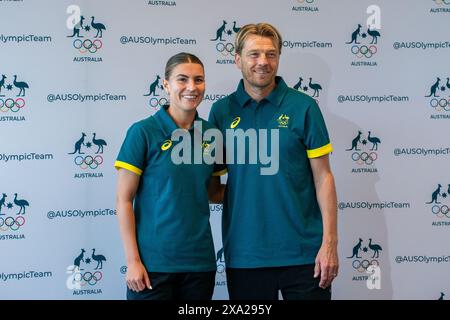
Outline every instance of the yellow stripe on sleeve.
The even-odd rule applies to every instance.
[[[141,176],[143,171],[140,169],[134,166],[124,162],[120,161],[116,161],[114,165],[116,169],[122,168],[130,171],[140,176]]]
[[[310,158],[315,158],[323,156],[323,155],[331,153],[333,150],[331,143],[328,144],[319,148],[314,149],[310,150],[307,150],[307,157]]]

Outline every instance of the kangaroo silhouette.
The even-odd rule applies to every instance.
[[[444,300],[444,297],[446,295],[442,292],[440,292],[440,298],[439,296],[438,300]]]
[[[71,153],[67,153],[70,154],[75,154],[77,151],[80,154],[84,154],[84,152],[81,152],[81,146],[84,145],[84,139],[86,135],[85,133],[82,133],[82,137],[77,141],[76,142],[74,148],[75,150]]]
[[[441,78],[437,77],[437,81],[431,86],[430,90],[430,94],[427,96],[424,97],[431,97],[433,95],[435,97],[440,97],[436,95],[436,92],[439,86],[440,79]]]
[[[74,262],[74,266],[78,268],[78,270],[83,270],[80,267],[80,262],[83,261],[84,263],[84,256],[85,250],[83,249],[81,249],[81,253],[75,258]]]
[[[358,135],[352,140],[352,145],[350,149],[346,149],[346,151],[350,151],[354,149],[354,150],[358,151],[361,149],[358,149],[358,142],[360,142],[360,138],[362,133],[360,132],[362,131],[358,131]]]
[[[106,28],[104,24],[100,23],[95,23],[94,21],[95,17],[94,16],[90,17],[92,18],[91,24],[92,28],[96,29],[97,31],[97,33],[95,37],[93,38],[102,38],[102,30],[106,30]]]
[[[93,133],[93,138],[92,140],[93,144],[97,145],[98,146],[98,150],[97,150],[96,154],[101,153],[103,153],[103,146],[107,146],[107,144],[105,140],[101,139],[96,139],[96,133]]]
[[[319,84],[315,83],[311,83],[312,79],[313,78],[309,78],[309,86],[308,84],[309,88],[310,88],[314,90],[312,97],[319,97],[319,90],[322,90],[322,88]]]
[[[352,258],[357,257],[355,258],[360,258],[362,257],[358,256],[358,253],[361,248],[362,242],[363,241],[360,237],[358,243],[354,246],[352,252],[352,256],[346,258]]]
[[[6,206],[5,204],[7,195],[4,193],[3,192],[2,197],[0,200],[0,215],[4,215],[6,214],[2,214],[1,211],[1,210],[3,206],[7,207]]]
[[[4,88],[5,88],[5,79],[8,78],[4,75],[2,75],[2,79],[0,81],[0,96],[4,96],[5,95],[1,95],[1,89]]]
[[[21,208],[17,214],[17,215],[21,214],[25,214],[25,207],[30,205],[29,204],[28,201],[22,199],[18,200],[17,197],[17,193],[14,193],[14,204],[15,204]],[[23,209],[23,213],[22,211]]]
[[[216,37],[215,39],[211,39],[211,41],[217,41],[215,40],[225,41],[223,38],[222,40],[222,36],[225,31],[225,28],[227,23],[224,19],[223,22],[222,26],[217,29],[216,33]]]
[[[102,265],[103,261],[106,261],[106,258],[102,255],[95,255],[95,249],[96,248],[92,249],[92,254],[91,256],[93,260],[97,261],[97,265],[95,269],[95,270],[100,269],[102,269]]]
[[[151,83],[149,88],[149,92],[148,94],[144,94],[144,96],[149,96],[153,94],[154,96],[158,96],[158,94],[156,94],[156,90],[159,86],[159,83],[160,77],[161,76],[157,75],[155,81]]]
[[[371,44],[377,44],[377,38],[381,36],[379,32],[375,30],[370,30],[370,28],[368,28],[367,32],[371,37],[372,35],[372,39]]]
[[[78,38],[82,38],[84,37],[80,35],[80,30],[84,29],[83,28],[83,22],[85,18],[82,15],[80,18],[80,22],[74,25],[73,30],[73,34],[66,37],[72,37],[77,36]]]
[[[233,22],[233,27],[232,28],[235,33],[238,33],[241,28],[236,26],[236,21]]]
[[[449,196],[450,194],[450,184],[448,184],[448,189],[447,192]]]
[[[223,257],[224,249],[223,247],[217,252],[216,257],[216,263],[220,261],[221,262],[223,262]]]
[[[24,97],[25,95],[25,89],[30,87],[28,85],[26,82],[18,82],[16,81],[17,77],[18,76],[14,75],[14,80],[13,82],[14,86],[20,89],[19,94],[18,93],[17,97],[22,96]]]
[[[449,90],[450,88],[450,78],[447,78],[446,88],[447,87]]]
[[[371,135],[371,131],[368,131],[368,138],[367,136],[368,141],[370,141],[373,145],[372,144],[372,149],[370,150],[377,150],[378,148],[378,143],[381,143],[381,140],[380,139],[376,137],[372,137]]]
[[[370,249],[374,251],[374,253],[372,257],[373,258],[378,258],[379,256],[379,251],[383,250],[382,249],[380,245],[376,244],[372,244],[372,240],[373,239],[369,238],[369,245],[368,245]]]
[[[353,32],[351,36],[351,40],[350,42],[346,42],[346,44],[350,44],[354,42],[355,44],[359,44],[359,42],[357,42],[357,38],[359,34],[360,36],[360,31],[362,26],[359,23],[357,29]]]
[[[292,87],[296,90],[299,90],[300,89],[301,91],[302,87],[301,87],[303,79],[300,77],[299,76],[299,81]]]
[[[430,202],[426,202],[426,204],[430,204],[434,202],[434,203],[439,204],[441,203],[437,201],[438,196],[440,195],[440,191],[442,186],[439,183],[438,186],[436,190],[432,193],[432,200]]]

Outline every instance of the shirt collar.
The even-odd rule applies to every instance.
[[[154,116],[156,119],[165,136],[171,136],[173,131],[179,128],[170,116],[167,111],[169,107],[169,105],[164,105]],[[200,119],[197,111],[195,117],[194,121],[199,121]],[[190,130],[194,129],[194,127],[193,126]]]
[[[288,86],[280,76],[276,76],[275,79],[276,86],[273,90],[267,97],[263,99],[268,101],[275,106],[279,107],[284,97],[284,96],[288,89]],[[252,100],[251,96],[245,91],[243,79],[241,79],[237,88],[236,93],[236,97],[239,104],[242,108],[246,106],[249,101]]]

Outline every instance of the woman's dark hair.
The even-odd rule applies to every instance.
[[[172,73],[174,68],[180,64],[187,63],[193,63],[201,65],[204,70],[203,62],[202,64],[201,60],[198,57],[192,54],[184,52],[182,52],[173,56],[167,61],[165,69],[165,78],[167,81],[170,77]]]

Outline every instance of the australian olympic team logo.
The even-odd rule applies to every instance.
[[[0,81],[0,111],[4,113],[10,112],[15,113],[19,112],[21,110],[26,106],[26,102],[25,98],[26,94],[26,89],[30,89],[28,83],[23,81],[17,81],[17,75],[13,75],[13,77],[8,77],[2,74]],[[13,82],[11,83],[6,80],[12,78],[13,78]],[[13,93],[13,89],[19,90]]]
[[[223,20],[221,24],[216,31],[215,37],[209,41],[215,41],[215,48],[218,53],[220,53],[223,58],[227,58],[230,60],[218,60],[217,63],[225,63],[224,61],[228,61],[227,63],[234,63],[233,58],[235,55],[235,48],[233,43],[234,39],[234,35],[239,32],[240,28],[234,20],[232,25],[225,20]]]
[[[66,271],[69,276],[66,281],[67,288],[71,290],[76,289],[80,289],[86,286],[94,286],[100,282],[104,278],[102,270],[103,264],[106,260],[104,255],[95,253],[95,248],[92,249],[92,254],[89,256],[85,249],[82,248],[79,254],[74,258],[73,265],[69,266]]]
[[[93,170],[98,168],[99,166],[103,164],[104,160],[102,156],[104,149],[104,147],[108,145],[104,139],[99,139],[96,137],[96,133],[92,133],[92,142],[85,142],[86,133],[81,133],[81,137],[74,144],[74,151],[67,154],[74,155],[74,163],[79,167],[84,170],[89,168]],[[87,154],[81,150],[91,149],[93,146],[97,147],[95,153]]]
[[[360,165],[371,165],[378,159],[378,155],[376,151],[378,151],[378,146],[381,142],[380,138],[376,137],[372,135],[371,131],[368,131],[367,139],[362,136],[362,132],[358,130],[356,137],[352,139],[351,147],[345,151],[352,151],[351,159],[355,162]],[[365,150],[362,150],[360,144],[362,144]]]
[[[313,98],[315,98],[316,102],[318,102],[319,94],[320,96],[320,91],[323,89],[321,85],[315,81],[313,82],[312,78],[310,76],[309,79],[309,83],[303,82],[305,80],[300,75],[297,82],[293,87],[293,89],[300,91],[309,95]]]
[[[362,32],[362,25],[358,24],[355,30],[352,32],[350,41],[345,43],[351,45],[351,51],[353,55],[360,59],[364,57],[368,59],[372,58],[378,51],[377,45],[378,39],[381,35],[379,31],[372,29],[368,27],[366,32]],[[364,43],[359,42],[363,41]]]
[[[361,273],[368,273],[367,270],[370,266],[379,267],[380,264],[378,259],[382,250],[381,245],[374,243],[370,237],[368,244],[366,241],[366,245],[363,245],[363,239],[361,237],[358,241],[353,247],[351,256],[345,257],[352,260],[352,267],[356,270]]]
[[[428,95],[425,95],[426,98],[430,98],[429,105],[433,110],[437,112],[441,112],[445,111],[446,112],[450,111],[450,78],[446,76],[446,82],[442,81],[440,77],[436,77],[436,79],[430,87]]]
[[[446,193],[444,187],[440,184],[439,183],[432,193],[431,195],[431,199],[429,202],[425,202],[431,206],[431,211],[436,217],[441,218],[450,218],[448,201],[450,197],[450,185],[449,183],[447,187],[447,191]],[[443,203],[441,202],[447,202],[447,204]]]
[[[156,75],[155,79],[149,86],[148,93],[143,95],[143,96],[148,97],[150,97],[148,103],[151,108],[158,110],[162,107],[168,104],[168,99],[159,95],[164,93],[164,89],[161,83],[162,81],[160,76]]]
[[[97,53],[103,47],[103,43],[101,39],[104,31],[106,30],[105,24],[96,20],[95,16],[88,17],[81,14],[81,9],[77,6],[69,6],[68,13],[74,13],[67,19],[67,25],[72,32],[70,35],[67,35],[68,38],[73,38],[72,45],[79,53],[84,54],[90,53],[93,54]]]
[[[296,0],[298,3],[303,4],[305,3],[310,4],[315,2],[315,0]]]
[[[23,226],[24,226],[26,221],[25,217],[26,209],[30,206],[29,202],[21,197],[18,197],[18,193],[14,193],[14,197],[13,202],[7,201],[8,195],[2,192],[0,200],[0,231],[4,232],[11,231],[15,231],[19,230]],[[12,210],[18,212],[7,212]]]

